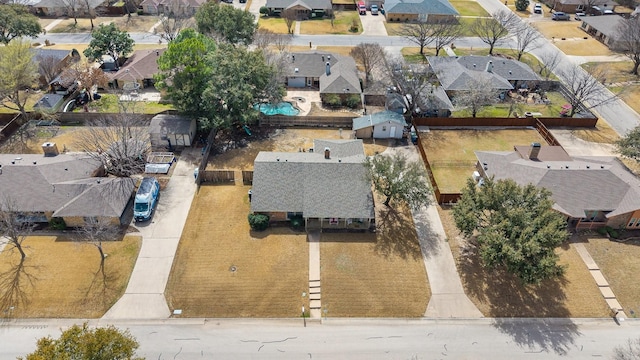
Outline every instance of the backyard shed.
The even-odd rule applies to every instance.
[[[355,133],[356,138],[371,138],[371,137],[380,139],[387,138],[402,138],[404,127],[407,126],[404,116],[395,112],[388,110],[353,119],[353,124],[352,129]]]
[[[159,148],[167,146],[192,146],[196,132],[196,120],[192,118],[175,115],[160,114],[153,117],[149,127],[150,140],[153,148]]]

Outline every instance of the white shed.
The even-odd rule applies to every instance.
[[[356,138],[394,138],[399,139],[403,137],[403,132],[404,128],[407,124],[403,116],[403,115],[388,110],[353,119],[352,130],[355,131]]]
[[[153,148],[158,148],[168,146],[192,146],[196,133],[196,120],[185,116],[160,114],[152,118],[149,130],[151,144]]]

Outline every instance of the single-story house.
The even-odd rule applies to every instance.
[[[338,95],[343,101],[347,96],[356,95],[362,96],[362,90],[356,64],[353,58],[319,51],[314,51],[310,52],[291,53],[287,60],[286,79],[286,86],[297,88],[310,87],[319,89],[321,98],[324,102],[325,97],[330,94]]]
[[[513,151],[502,152],[494,151],[476,151],[477,163],[477,170],[481,177],[493,177],[497,179],[511,179],[521,185],[531,184],[551,191],[554,202],[553,209],[565,215],[570,224],[577,229],[588,229],[609,226],[616,228],[640,229],[640,180],[625,167],[616,157],[596,156],[570,157],[561,146],[545,146],[535,143],[528,146],[515,146]]]
[[[579,19],[582,21],[580,28],[596,39],[612,49],[617,49],[616,39],[619,35],[618,28],[624,20],[624,18],[620,16],[584,16]]]
[[[34,108],[41,111],[54,113],[58,110],[64,101],[64,95],[55,93],[47,93],[34,104]]]
[[[68,226],[76,227],[95,220],[120,225],[126,223],[125,211],[129,203],[135,188],[134,180],[130,178],[117,178],[97,177],[103,170],[100,162],[86,154],[58,154],[56,144],[46,142],[43,146],[44,154],[0,154],[0,198],[9,197],[15,209],[36,222],[48,222],[53,218],[62,218]]]
[[[450,21],[456,20],[459,15],[458,11],[452,6],[448,0],[387,0],[384,2],[385,16],[388,22],[427,22]]]
[[[154,75],[159,72],[157,61],[160,56],[166,51],[166,48],[159,48],[161,49],[141,50],[134,51],[133,53],[116,72],[107,73],[113,87],[118,88],[122,88],[127,84],[137,84],[134,89],[141,88],[153,87],[155,83]]]
[[[153,117],[150,124],[149,129],[150,140],[152,148],[159,148],[167,146],[192,146],[196,135],[196,119],[183,116],[175,115],[160,114]]]
[[[602,11],[607,10],[614,10],[619,5],[615,1],[607,0],[591,0],[587,1],[583,0],[551,0],[547,3],[554,11],[558,11],[568,13],[584,12],[588,14],[592,13],[593,9],[591,8],[594,7],[601,9]]]
[[[269,9],[269,13],[273,15],[280,15],[283,11],[288,10],[294,11],[298,20],[305,20],[313,18],[318,14],[322,16],[326,13],[332,10],[332,4],[331,0],[267,0],[265,6]]]
[[[431,85],[424,88],[418,101],[417,105],[416,114],[423,117],[449,117],[454,107],[448,95],[442,86]]]
[[[194,15],[197,11],[207,0],[143,0],[138,7],[145,15],[155,15],[173,13],[177,15],[186,15],[190,16]]]
[[[34,56],[33,57],[34,62],[38,65],[38,71],[40,76],[39,80],[41,87],[49,86],[51,91],[57,91],[53,83],[58,79],[60,74],[71,64],[80,60],[80,55],[78,51],[74,49],[70,51],[68,50],[40,49],[33,49]]]
[[[43,0],[32,6],[34,7],[37,15],[42,16],[53,17],[72,16],[72,12],[69,5],[69,2],[62,0]],[[89,15],[95,15],[98,7],[105,5],[106,1],[104,0],[84,0],[75,2],[76,17],[85,17]]]
[[[470,81],[482,78],[487,79],[496,91],[504,91],[519,88],[525,88],[530,89],[535,87],[541,79],[530,67],[520,61],[494,56],[473,56],[450,57],[430,56],[426,58],[438,79],[442,87],[450,98],[454,95],[456,91],[463,91],[468,89],[468,84]]]
[[[306,229],[337,229],[366,230],[372,228],[375,222],[373,197],[370,183],[365,178],[365,154],[362,140],[323,140],[315,139],[313,151],[305,152],[260,152],[255,159],[254,166],[251,205],[251,212],[269,215],[272,222],[285,221],[300,215],[304,220]]]
[[[385,110],[387,111],[378,112],[373,114],[367,115],[353,119],[352,129],[355,133],[356,138],[364,139],[367,138],[372,138],[381,139],[392,138],[399,139],[403,137],[403,131],[407,124],[404,116],[393,111]]]

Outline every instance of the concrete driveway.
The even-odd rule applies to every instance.
[[[164,295],[166,285],[183,228],[197,187],[194,180],[193,172],[199,162],[200,156],[200,149],[188,148],[183,151],[177,163],[167,187],[161,192],[157,208],[151,220],[147,222],[135,224],[143,238],[142,247],[139,254],[124,295],[108,310],[102,319],[167,319],[171,314]]]
[[[369,12],[365,15],[360,15],[360,19],[363,27],[363,31],[361,35],[365,35],[386,36],[388,35],[386,30],[385,25],[386,20],[384,15],[373,15]]]

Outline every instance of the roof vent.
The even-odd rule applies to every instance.
[[[281,158],[276,158],[276,162],[277,160],[279,163],[280,159]]]
[[[97,183],[100,184],[101,182],[100,178],[99,180],[98,178]]]
[[[324,152],[324,158],[326,159],[330,159],[330,149],[329,147],[325,147]]]
[[[12,162],[10,163],[15,165],[15,161],[10,161]]]
[[[548,170],[549,169],[552,167],[549,165],[546,166]]]
[[[604,169],[604,165],[601,165],[601,169]]]
[[[295,68],[294,71],[296,73],[300,72],[299,71],[299,68]]]
[[[35,161],[33,161],[33,164],[36,165],[38,163]]]
[[[473,67],[476,68],[476,64],[474,62]]]
[[[485,171],[489,169],[488,168],[486,165],[484,168]]]
[[[566,165],[565,168],[568,169],[569,169],[569,165]]]
[[[295,62],[295,55],[292,55],[292,62]]]
[[[329,60],[331,60],[331,55],[327,55],[327,60],[331,61]]]
[[[340,164],[342,160],[340,159],[338,159],[338,161]]]
[[[509,75],[513,74],[512,73],[512,71],[508,71]]]
[[[588,165],[585,166],[587,167],[585,168],[590,169],[590,166]]]

